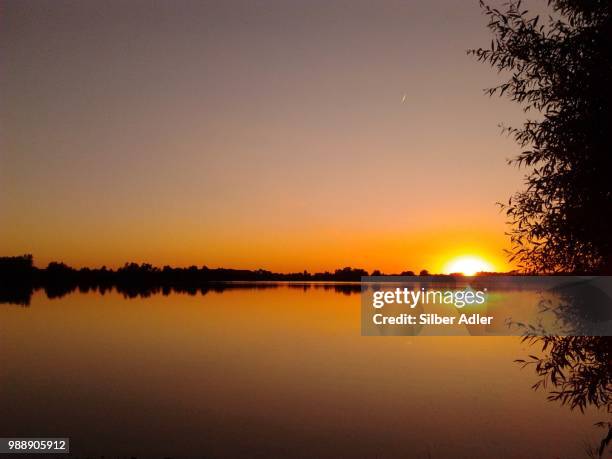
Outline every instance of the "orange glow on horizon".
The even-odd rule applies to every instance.
[[[326,230],[297,232],[280,231],[273,234],[259,233],[256,245],[250,236],[228,231],[223,238],[216,235],[190,234],[183,228],[177,232],[183,237],[153,238],[136,238],[122,239],[118,236],[105,240],[100,238],[97,245],[84,244],[66,240],[57,241],[52,251],[42,246],[24,246],[19,250],[1,251],[8,254],[33,253],[36,266],[43,268],[51,261],[60,261],[76,268],[105,266],[109,268],[118,268],[127,262],[146,263],[161,267],[165,265],[180,267],[201,266],[243,269],[264,269],[276,272],[300,272],[306,270],[311,273],[327,271],[333,271],[347,266],[390,274],[411,270],[417,273],[424,268],[433,274],[462,271],[466,269],[449,268],[449,262],[471,254],[487,262],[493,268],[489,271],[508,271],[512,269],[503,255],[503,249],[507,243],[503,234],[495,228],[482,228],[477,231],[467,229],[414,231],[368,231],[368,235],[347,231],[340,236],[337,231]]]

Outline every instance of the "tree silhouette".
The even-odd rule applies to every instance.
[[[549,401],[557,401],[573,409],[577,408],[583,412],[587,406],[591,405],[606,410],[608,414],[612,412],[612,339],[608,337],[578,336],[528,336],[523,340],[531,344],[541,344],[543,356],[530,355],[528,359],[517,359],[516,361],[524,366],[533,366],[539,379],[532,387],[537,390],[551,387],[548,397]],[[612,422],[601,422],[596,425],[607,429],[607,435],[602,439],[597,452],[601,457],[605,449],[612,440]]]
[[[548,0],[554,15],[543,21],[522,8],[520,1],[509,1],[504,12],[480,2],[494,37],[489,47],[468,51],[481,61],[511,75],[506,82],[487,90],[490,95],[506,95],[536,117],[517,128],[506,128],[523,150],[511,163],[527,170],[525,178],[526,188],[512,196],[504,206],[510,225],[511,257],[523,270],[535,273],[560,272],[612,274],[612,181],[609,176],[612,164],[611,109],[612,93],[612,3],[608,0]],[[530,343],[542,345],[543,357],[531,356],[524,364],[533,364],[540,379],[534,388],[553,386],[548,398],[582,410],[589,404],[611,410],[612,339],[608,337],[529,337]],[[612,438],[612,423],[603,423],[609,433],[602,441],[598,452],[600,456]]]
[[[522,9],[520,1],[511,1],[503,13],[480,2],[489,20],[488,26],[494,36],[489,48],[468,51],[480,60],[511,74],[508,81],[487,90],[489,94],[506,95],[523,106],[525,112],[537,112],[537,119],[528,119],[520,128],[506,128],[524,150],[510,163],[527,168],[526,189],[512,196],[505,207],[511,228],[512,257],[523,269],[534,272],[595,272],[612,274],[612,245],[611,241],[612,185],[609,175],[612,164],[612,139],[610,135],[612,91],[612,6],[608,0],[550,0],[549,4],[558,18],[549,17],[545,23]]]

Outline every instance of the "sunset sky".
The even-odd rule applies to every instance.
[[[505,164],[518,150],[511,139],[500,135],[499,123],[516,124],[524,117],[518,105],[484,96],[482,90],[501,81],[494,71],[465,54],[468,48],[488,45],[491,39],[477,1],[442,0],[380,1],[243,1],[53,1],[1,1],[0,11],[0,256],[33,253],[38,267],[58,259],[75,266],[118,266],[129,260],[156,264],[220,266],[281,271],[334,269],[345,265],[390,271],[430,269],[439,272],[455,255],[480,255],[499,270],[509,269],[502,250],[507,247],[504,219],[495,204],[522,187],[521,172]]]

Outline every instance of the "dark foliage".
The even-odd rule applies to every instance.
[[[548,0],[552,13],[546,18],[531,15],[521,5],[521,1],[510,1],[503,12],[480,2],[494,37],[489,48],[469,51],[480,60],[511,76],[506,82],[487,90],[490,95],[506,95],[535,116],[520,127],[505,129],[524,150],[510,162],[526,170],[525,189],[512,196],[504,207],[510,223],[511,257],[524,271],[536,273],[558,272],[612,274],[612,180],[609,175],[612,168],[612,30],[612,3],[608,0]],[[533,365],[540,378],[533,388],[550,388],[549,399],[582,410],[591,405],[611,411],[612,340],[608,337],[546,337],[526,337],[531,344],[541,344],[543,357],[531,356],[529,361],[521,360],[524,365]],[[612,423],[600,423],[609,430],[598,449],[600,457],[612,438]]]
[[[526,112],[534,112],[535,119],[529,119],[520,128],[507,128],[524,151],[510,162],[527,169],[526,189],[514,195],[505,207],[511,225],[512,257],[525,270],[537,272],[612,273],[612,181],[609,176],[612,164],[612,139],[610,132],[612,117],[612,4],[608,1],[550,0],[549,4],[555,16],[544,19],[529,14],[517,0],[508,3],[505,12],[482,4],[494,37],[489,48],[469,51],[480,61],[489,63],[500,71],[510,73],[509,80],[487,91],[490,95],[506,95],[523,106]]]
[[[528,360],[521,359],[516,361],[525,366],[533,365],[537,374],[541,377],[534,385],[533,389],[550,388],[548,399],[552,401],[558,401],[572,408],[577,408],[582,411],[590,405],[600,408],[609,408],[612,401],[612,374],[611,370],[612,360],[612,340],[586,336],[574,336],[560,337],[556,336],[534,337],[530,336],[523,339],[532,344],[540,343],[544,352],[543,358],[531,354]]]
[[[541,389],[548,390],[548,400],[555,401],[568,406],[572,409],[578,409],[583,412],[589,406],[603,409],[607,414],[612,414],[612,340],[608,337],[578,336],[546,336],[542,337],[528,336],[523,339],[531,345],[540,344],[543,356],[530,355],[528,359],[520,359],[516,361],[525,367],[533,366],[536,373],[540,378],[532,387],[536,390]],[[612,422],[600,422],[595,425],[607,430],[607,434],[601,441],[596,453],[601,457],[612,440]]]

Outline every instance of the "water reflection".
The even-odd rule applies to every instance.
[[[10,304],[22,306],[29,306],[33,294],[38,291],[43,291],[48,299],[57,299],[78,291],[84,294],[91,293],[103,295],[115,292],[120,294],[125,298],[145,298],[160,294],[167,297],[172,294],[205,295],[211,292],[219,293],[229,290],[262,290],[283,288],[299,290],[306,292],[311,289],[318,289],[343,294],[348,296],[360,293],[361,289],[361,283],[335,282],[273,282],[210,282],[199,285],[143,285],[133,284],[99,285],[54,283],[48,284],[43,287],[17,283],[0,285],[0,304]]]
[[[0,307],[0,436],[70,436],[74,456],[199,457],[354,457],[469,458],[584,457],[584,442],[595,444],[598,434],[591,426],[602,417],[588,408],[584,415],[558,408],[530,389],[534,374],[517,370],[514,359],[528,350],[517,337],[397,337],[387,339],[360,337],[359,284],[211,284],[203,296],[200,289],[152,293],[111,289],[104,292],[77,289],[71,294],[51,299],[44,290],[33,292],[30,308]]]

